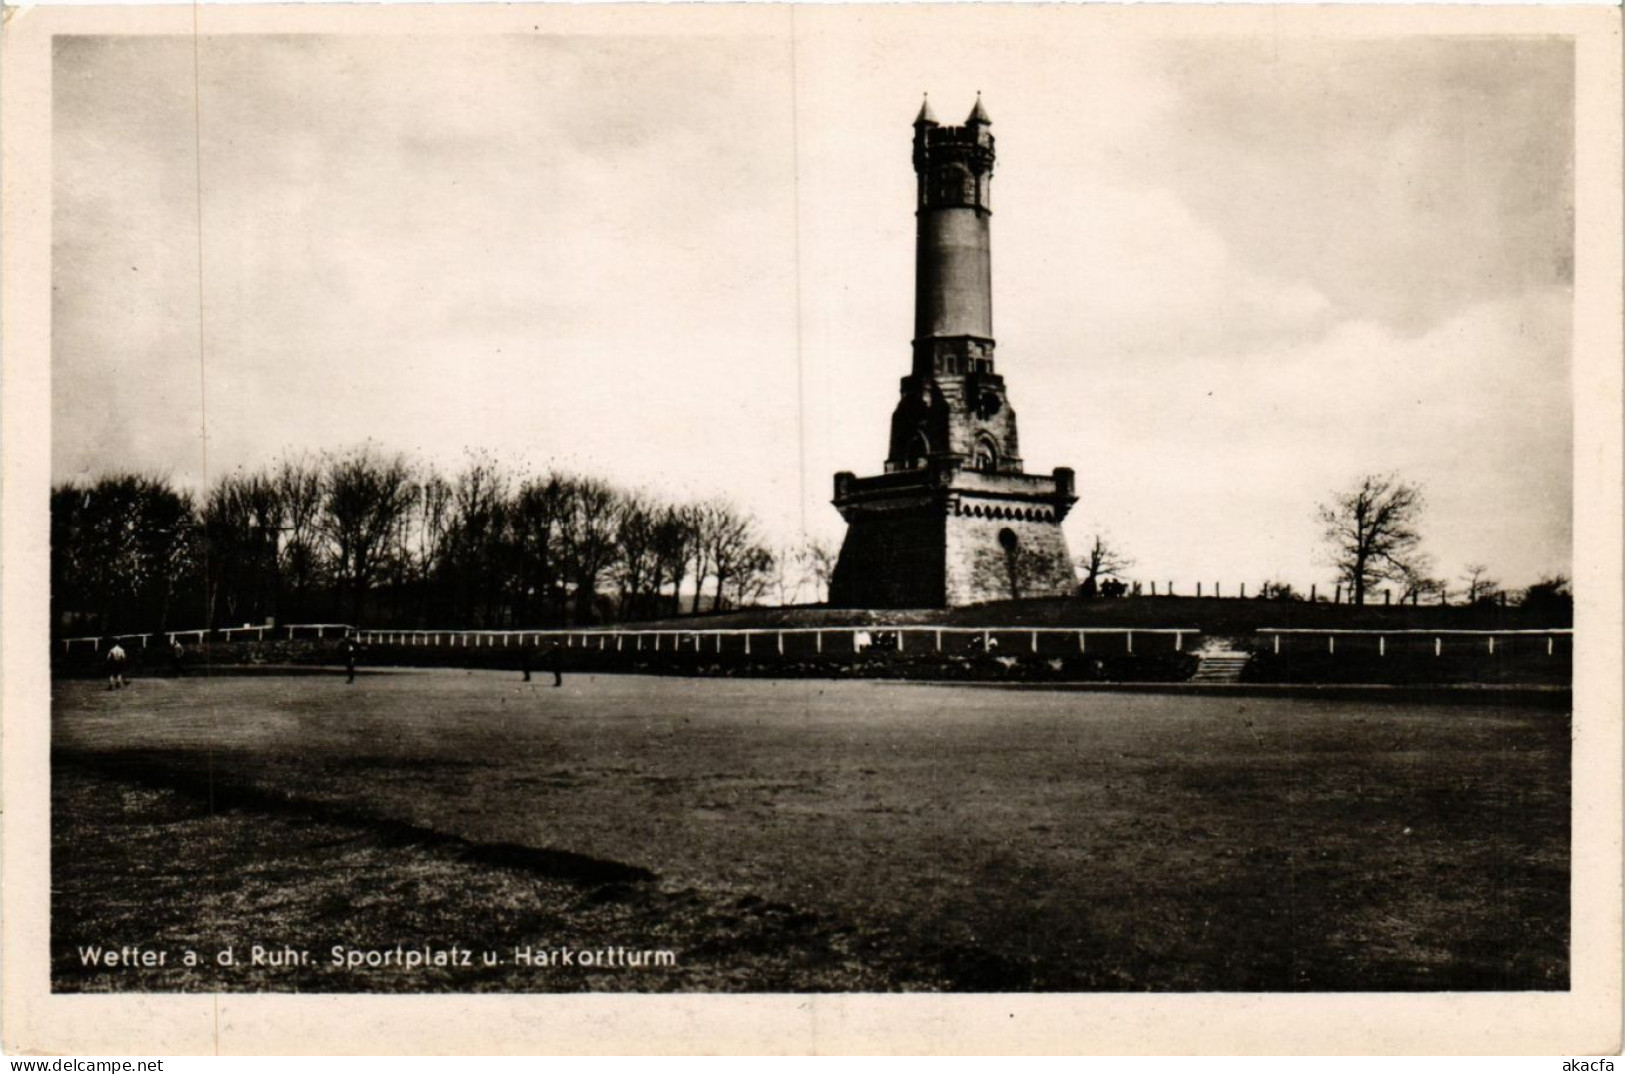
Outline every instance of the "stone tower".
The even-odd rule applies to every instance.
[[[940,126],[926,102],[914,123],[913,162],[917,177],[915,321],[911,372],[901,380],[901,397],[893,414],[885,473],[859,479],[848,471],[836,474],[834,503],[849,525],[831,585],[831,604],[860,607],[939,607],[1072,592],[1077,582],[1060,523],[1075,502],[1073,470],[1057,467],[1050,476],[1024,473],[1013,411],[994,361],[990,275],[990,188],[995,154],[991,123],[979,99],[962,127]]]

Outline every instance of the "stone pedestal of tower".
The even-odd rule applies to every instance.
[[[965,470],[954,460],[941,460],[920,469],[858,479],[848,472],[836,475],[836,503],[849,525],[832,582],[830,603],[843,607],[945,607],[1025,597],[1069,594],[1076,588],[1074,568],[1060,523],[1075,500],[1072,471],[1062,468],[1049,475],[983,473]]]
[[[915,123],[914,164],[918,176],[915,327],[912,370],[901,382],[901,397],[893,414],[886,473],[861,479],[850,473],[836,474],[834,503],[849,525],[831,585],[831,604],[858,607],[944,607],[1013,598],[1071,594],[1076,575],[1060,524],[1075,501],[1073,471],[1060,467],[1047,476],[1024,473],[1016,427],[1003,378],[995,372],[991,316],[989,191],[994,155],[990,123],[979,101],[962,127],[940,127],[926,106]]]

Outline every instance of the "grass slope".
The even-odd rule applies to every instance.
[[[954,609],[844,609],[821,606],[771,607],[674,618],[626,626],[650,629],[771,628],[893,624],[957,626],[1191,628],[1210,634],[1247,634],[1260,628],[1329,629],[1550,629],[1570,626],[1571,616],[1532,609],[1427,605],[1337,604],[1322,602],[1146,596],[1116,599],[1043,598],[995,602]]]

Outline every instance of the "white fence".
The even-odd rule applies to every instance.
[[[210,629],[193,629],[69,638],[60,640],[65,652],[71,652],[76,645],[98,651],[103,641],[139,643],[141,648],[147,648],[152,638],[164,638],[166,644],[173,645],[177,640],[191,639],[194,644],[199,644],[211,636],[218,636],[221,640],[232,641],[251,636],[256,640],[264,640],[269,631],[274,638],[278,631],[284,632],[283,636],[289,639],[299,636],[322,638],[329,636],[342,637],[357,633],[357,628],[347,624],[295,624],[282,626],[268,625]]]
[[[1345,653],[1350,645],[1375,640],[1377,655],[1387,657],[1391,639],[1405,646],[1408,651],[1416,652],[1420,641],[1424,652],[1430,640],[1433,657],[1443,656],[1446,641],[1483,645],[1487,655],[1495,655],[1499,638],[1504,647],[1518,639],[1534,639],[1538,644],[1543,641],[1546,656],[1555,656],[1557,639],[1572,639],[1573,628],[1559,628],[1539,630],[1385,630],[1282,628],[1259,628],[1255,633],[1269,640],[1273,654],[1282,653],[1282,638],[1324,641],[1326,653],[1336,654],[1339,639],[1344,639]]]
[[[354,637],[366,644],[469,649],[558,645],[564,648],[624,652],[787,654],[787,648],[822,653],[981,651],[1007,653],[1087,653],[1120,639],[1122,652],[1142,651],[1183,650],[1185,639],[1202,636],[1197,628],[976,627],[893,625],[762,628],[499,630],[364,630],[348,624],[327,623],[183,630],[61,639],[65,654],[80,646],[96,651],[107,640],[148,647],[154,637],[169,643],[190,639],[195,645],[213,636],[226,641],[274,638]],[[1533,630],[1392,630],[1260,628],[1255,632],[1278,655],[1284,639],[1324,641],[1326,653],[1336,653],[1341,638],[1345,649],[1374,641],[1378,655],[1388,656],[1391,640],[1411,651],[1431,639],[1433,655],[1441,656],[1447,642],[1481,643],[1489,656],[1516,639],[1542,639],[1547,656],[1555,655],[1558,639],[1572,640],[1572,628]]]
[[[1092,637],[1097,648],[1108,639],[1122,639],[1125,651],[1134,653],[1137,636],[1142,651],[1155,648],[1182,650],[1185,638],[1201,634],[1194,628],[1042,628],[870,625],[848,626],[767,628],[531,630],[515,631],[360,631],[357,636],[367,644],[464,648],[518,647],[557,644],[564,648],[622,652],[723,653],[726,649],[753,655],[772,653],[785,656],[788,646],[803,650],[810,640],[813,653],[885,651],[908,652],[942,652],[970,647],[983,652],[1089,652]]]

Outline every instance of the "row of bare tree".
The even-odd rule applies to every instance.
[[[159,478],[120,474],[52,490],[53,599],[58,627],[86,632],[339,618],[376,625],[493,628],[651,618],[753,604],[773,590],[779,599],[808,590],[821,599],[833,558],[818,544],[778,551],[765,544],[756,520],[722,498],[676,504],[584,475],[516,473],[487,455],[473,455],[455,477],[369,445],[336,454],[287,458],[262,471],[233,473],[216,480],[199,499]]]

